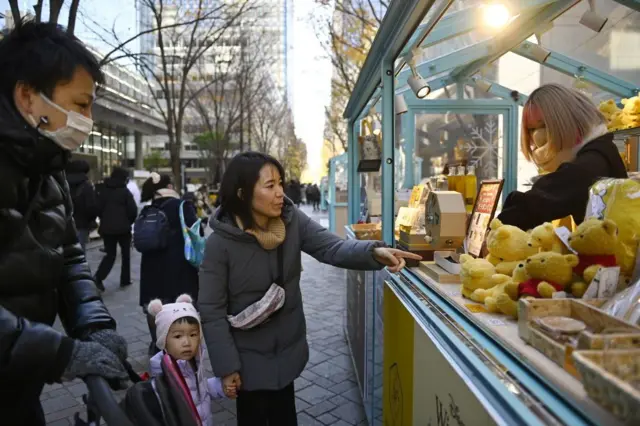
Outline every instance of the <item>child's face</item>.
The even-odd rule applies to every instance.
[[[194,358],[198,352],[200,341],[200,328],[198,324],[190,324],[186,322],[176,321],[171,326],[168,333],[166,343],[166,350],[174,359],[185,360],[190,360]]]

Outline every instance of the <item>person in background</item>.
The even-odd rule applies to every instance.
[[[143,183],[141,195],[142,202],[151,201],[151,205],[162,211],[168,220],[168,227],[165,232],[168,236],[166,248],[141,254],[140,280],[140,305],[147,316],[148,325],[152,341],[149,348],[149,354],[154,355],[159,350],[156,346],[155,319],[145,309],[152,299],[159,299],[164,303],[170,303],[183,293],[198,296],[198,270],[187,261],[184,254],[184,239],[180,224],[179,211],[182,200],[180,196],[175,190],[170,176],[153,172],[149,178]],[[184,207],[184,219],[187,226],[193,225],[197,219],[194,203],[185,200]]]
[[[104,241],[105,255],[100,263],[95,276],[96,284],[101,291],[105,291],[104,282],[114,265],[117,253],[117,247],[120,246],[122,262],[121,261],[120,284],[121,289],[131,284],[130,272],[132,226],[138,214],[138,210],[132,194],[127,188],[128,171],[119,167],[115,167],[112,172],[110,178],[105,181],[105,186],[98,199],[98,206],[100,219],[99,232]]]
[[[210,221],[213,232],[207,241],[205,256],[200,272],[200,290],[198,301],[204,333],[214,374],[223,378],[223,385],[240,388],[236,405],[238,426],[258,426],[267,425],[290,426],[297,425],[294,386],[294,381],[304,369],[309,357],[309,352],[300,286],[302,251],[320,261],[338,267],[359,270],[377,270],[387,266],[392,273],[404,268],[405,258],[420,259],[417,255],[386,247],[383,242],[344,240],[319,225],[294,206],[292,201],[284,196],[282,177],[284,173],[282,166],[275,158],[259,152],[244,152],[233,157],[224,174],[220,194],[222,204]],[[240,318],[247,312],[260,312],[259,321],[251,323],[251,318]]]
[[[583,221],[587,204],[589,188],[601,177],[624,178],[628,176],[625,166],[613,141],[613,135],[608,133],[605,119],[590,99],[580,92],[555,84],[548,84],[540,87],[531,93],[524,107],[521,138],[521,149],[526,159],[534,162],[542,173],[528,192],[514,191],[508,195],[498,218],[505,224],[513,225],[527,231],[543,223],[571,216],[577,225]]]
[[[121,362],[127,355],[127,342],[115,332],[116,324],[100,297],[78,238],[73,216],[72,198],[63,173],[70,154],[84,142],[92,128],[92,106],[97,85],[105,82],[97,60],[80,41],[55,24],[20,21],[0,42],[0,406],[1,424],[9,426],[45,426],[45,416],[39,399],[44,384],[93,375],[116,379],[128,378]],[[66,334],[52,327],[58,315]]]
[[[141,206],[141,193],[139,188],[138,185],[134,179],[131,179],[131,175],[127,183],[127,188],[132,195],[139,213]]]
[[[97,228],[96,220],[98,213],[98,207],[97,200],[94,188],[88,177],[90,169],[89,162],[82,160],[75,160],[68,163],[66,167],[66,178],[70,188],[70,192],[73,204],[73,215],[76,225],[79,242],[85,251],[88,242],[91,231]]]
[[[312,192],[313,202],[313,210],[317,212],[319,212],[320,211],[321,193],[319,188],[317,184],[313,184]]]

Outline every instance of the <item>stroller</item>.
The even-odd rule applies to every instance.
[[[91,376],[84,379],[90,393],[82,397],[87,409],[87,422],[81,419],[79,413],[75,413],[75,426],[98,426],[103,418],[108,426],[202,426],[202,423],[186,383],[175,361],[169,355],[165,354],[162,359],[161,364],[163,374],[152,381],[144,379],[136,373],[128,362],[124,364],[134,385],[127,389],[126,394],[121,402],[117,402],[106,379],[96,376]]]

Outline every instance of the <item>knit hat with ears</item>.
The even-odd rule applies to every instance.
[[[166,345],[166,339],[171,325],[180,318],[189,317],[195,318],[200,326],[200,315],[192,304],[193,300],[188,294],[182,294],[176,299],[176,303],[162,304],[161,300],[157,299],[151,301],[148,306],[148,313],[155,317],[156,331],[157,338],[156,345],[159,349],[164,350]]]

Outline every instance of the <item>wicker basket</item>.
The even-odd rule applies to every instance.
[[[605,340],[611,349],[640,348],[640,328],[608,315],[591,304],[571,299],[520,299],[519,304],[518,330],[520,338],[535,348],[575,377],[579,377],[572,358],[574,347],[555,340],[539,329],[532,323],[538,318],[552,316],[561,316],[573,318],[584,322],[590,330],[585,330],[579,334],[576,350],[597,350],[605,348]],[[616,329],[620,332],[601,334],[605,329]]]
[[[361,240],[382,240],[381,231],[381,224],[352,224],[351,227],[355,235],[356,239]]]
[[[640,425],[640,390],[631,384],[630,380],[640,380],[640,350],[636,349],[629,350],[585,351],[577,351],[573,353],[574,362],[579,372],[588,395],[594,400],[628,425]]]

